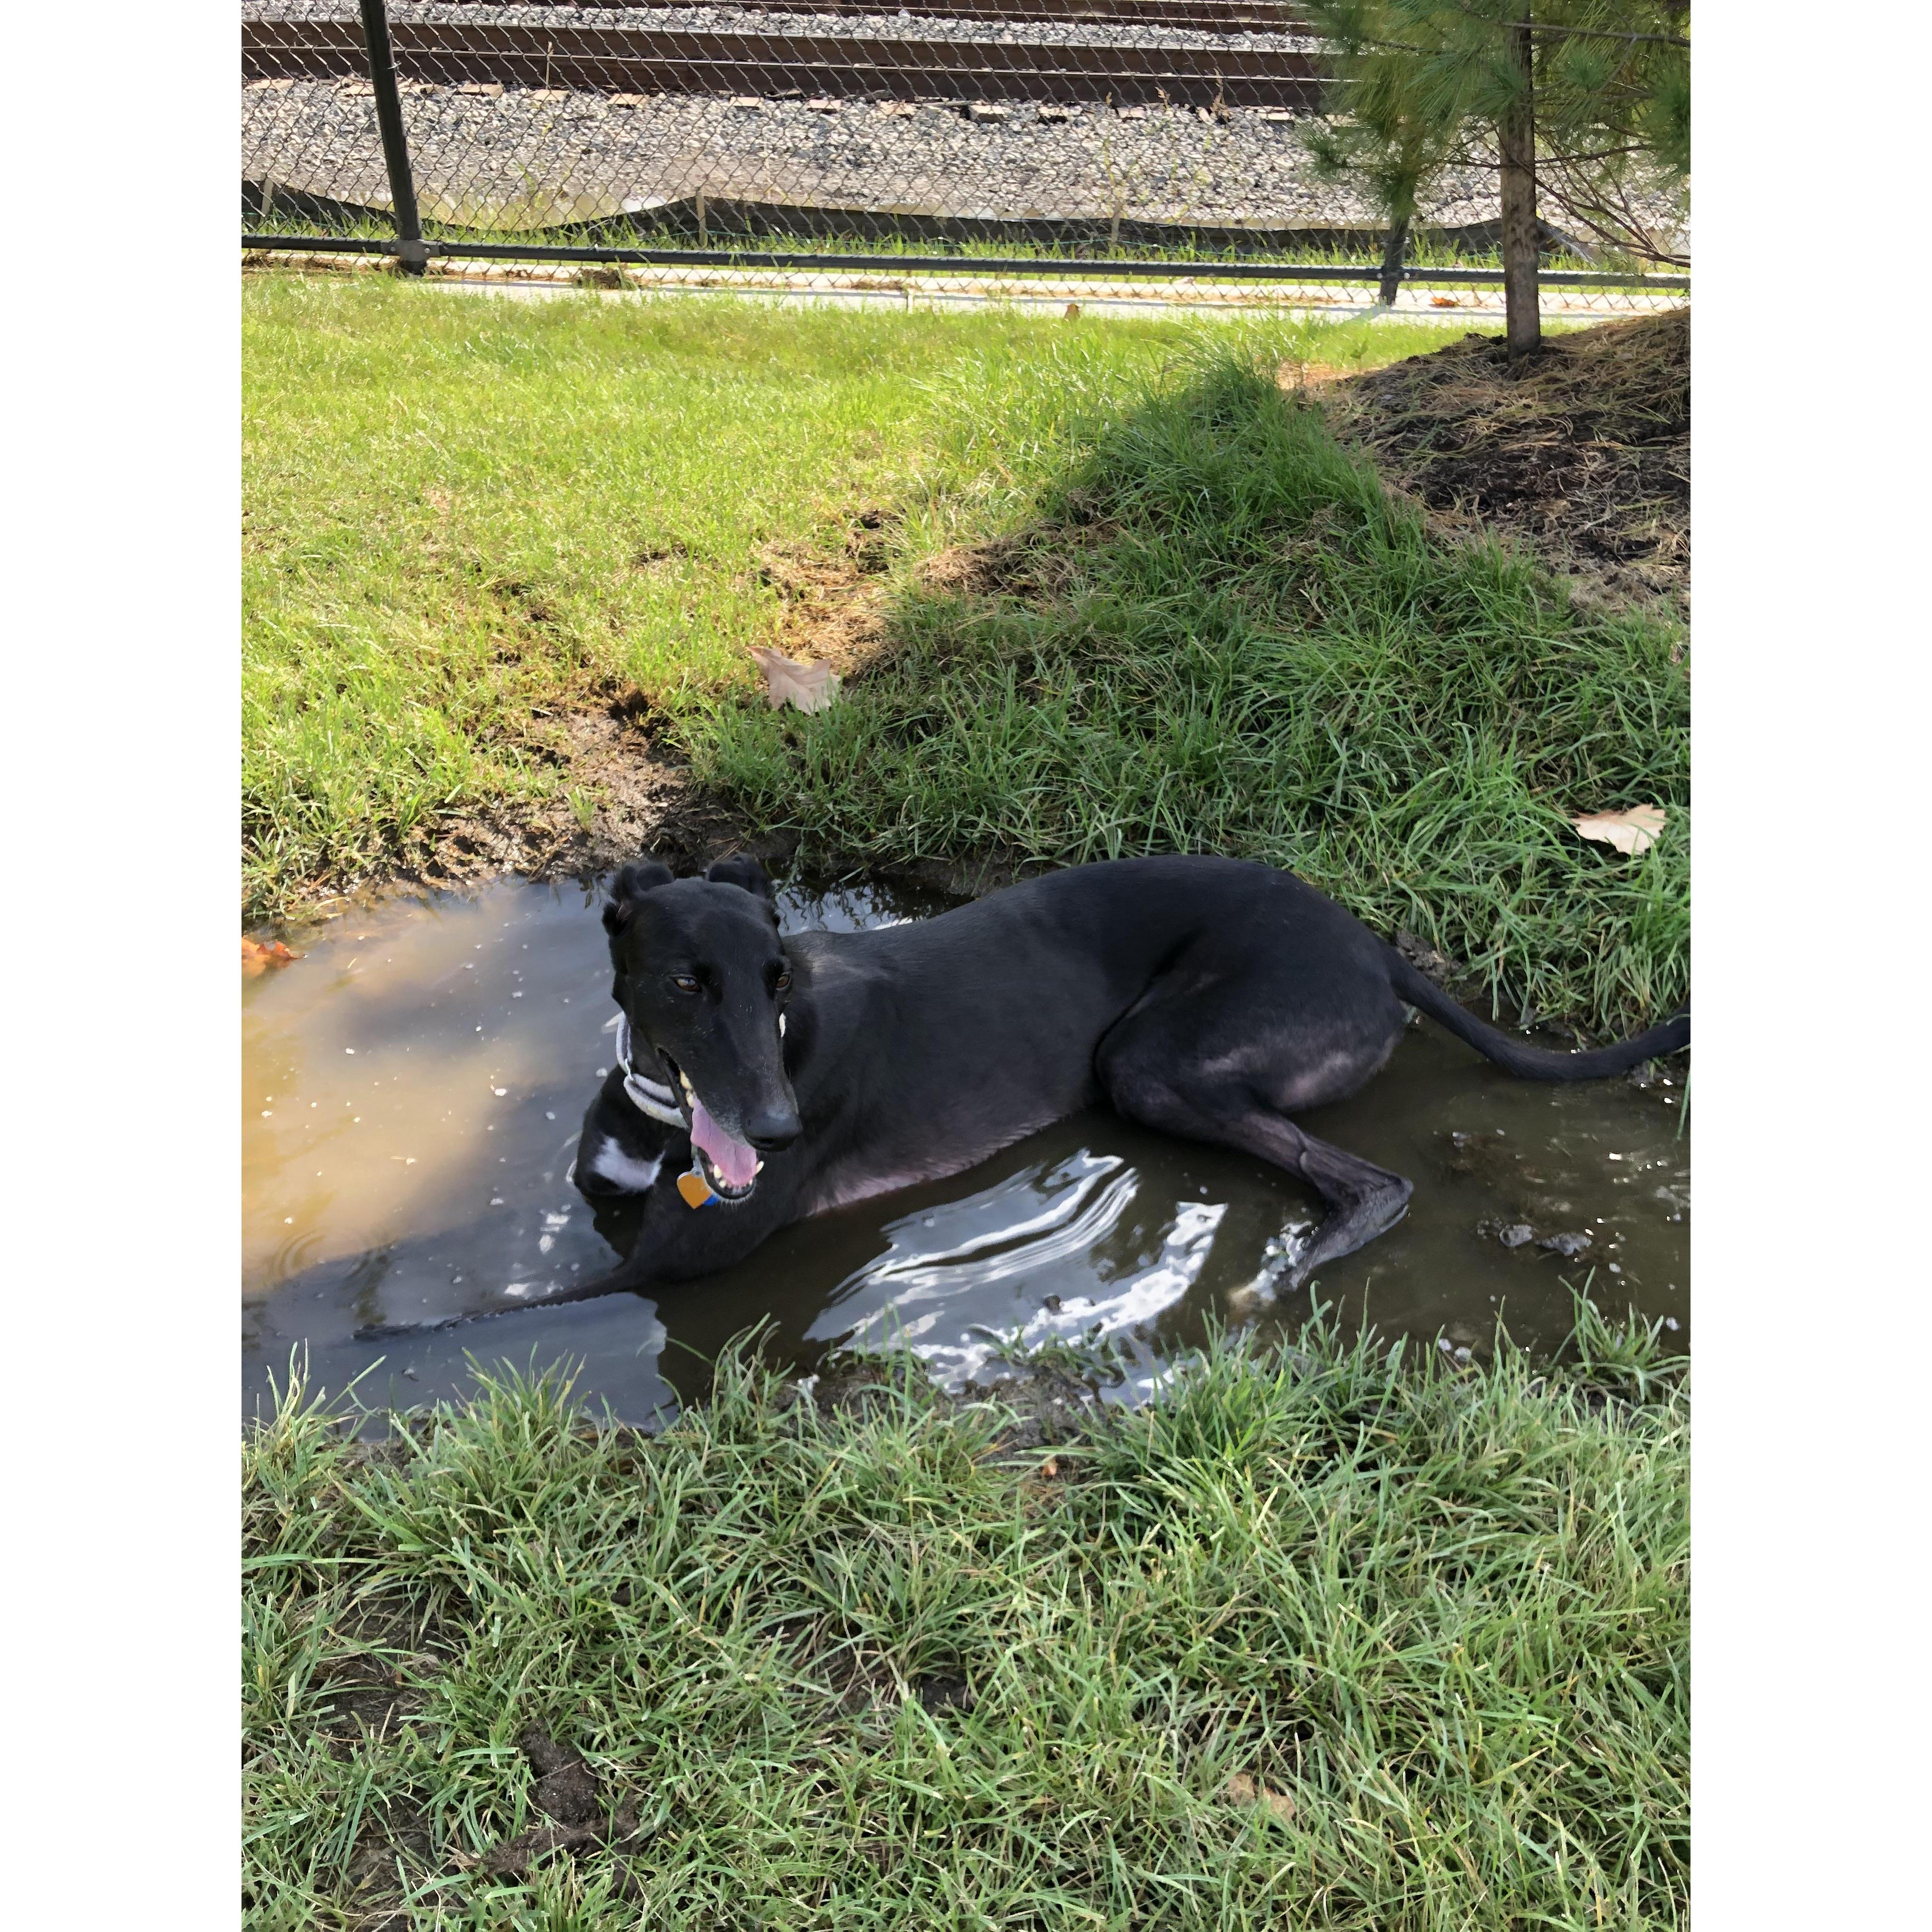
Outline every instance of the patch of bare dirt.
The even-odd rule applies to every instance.
[[[844,678],[874,660],[886,646],[886,572],[891,562],[894,519],[888,512],[872,508],[861,511],[854,520],[842,549],[835,551],[796,543],[767,544],[757,554],[758,579],[778,592],[782,601],[776,647],[789,658],[827,662]]]
[[[1276,385],[1286,392],[1321,388],[1345,380],[1359,372],[1351,367],[1312,361],[1290,359],[1282,362],[1276,368]]]
[[[587,825],[566,796],[537,806],[518,806],[467,814],[439,825],[430,849],[416,862],[399,870],[395,884],[443,888],[513,872],[536,878],[607,871],[647,850],[671,860],[697,864],[729,853],[752,849],[766,859],[781,856],[777,846],[749,839],[733,813],[696,789],[682,760],[656,740],[640,713],[642,701],[634,695],[605,710],[553,720],[545,749],[564,768],[569,790],[590,806]]]
[[[620,1853],[635,1850],[642,1840],[634,1802],[607,1795],[602,1781],[575,1750],[559,1743],[538,1725],[526,1726],[518,1740],[538,1779],[533,1794],[536,1806],[552,1821],[492,1849],[476,1862],[484,1875],[500,1878],[523,1878],[534,1866],[557,1852],[584,1850]],[[631,1900],[643,1896],[643,1886],[620,1856],[614,1858],[616,1895]]]
[[[915,580],[922,590],[937,594],[964,596],[987,594],[1003,587],[1004,574],[1019,546],[1011,538],[999,538],[980,543],[952,546],[921,562],[914,572]]]
[[[1118,534],[1118,526],[1104,519],[1082,514],[1078,501],[1071,506],[1075,514],[1068,520],[1045,523],[1018,533],[950,548],[924,560],[914,571],[914,582],[927,592],[965,598],[1008,596],[1047,598],[1064,593],[1080,567],[1082,553],[1100,547]]]
[[[1512,371],[1501,338],[1471,334],[1446,348],[1322,388],[1322,403],[1344,438],[1368,449],[1392,483],[1422,501],[1438,524],[1508,533],[1598,599],[1620,604],[1661,600],[1688,614],[1690,567],[1690,321],[1688,309],[1550,338],[1529,361]]]

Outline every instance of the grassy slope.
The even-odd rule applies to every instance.
[[[348,880],[390,865],[439,813],[554,795],[571,777],[544,753],[542,716],[636,686],[668,706],[749,682],[743,646],[772,637],[781,599],[754,568],[761,543],[841,546],[857,510],[878,502],[914,503],[908,557],[1009,520],[1070,460],[1084,427],[1136,394],[1191,331],[1178,322],[782,312],[724,302],[487,301],[380,280],[260,276],[245,283],[244,828],[250,910],[274,912],[308,881]],[[1384,360],[1437,338],[1426,328],[1371,333],[1359,328],[1300,332],[1326,361]]]
[[[485,1385],[473,1407],[436,1413],[386,1458],[350,1454],[318,1414],[292,1402],[247,1452],[246,1722],[250,1923],[256,1926],[760,1927],[1520,1928],[1677,1926],[1686,1912],[1687,1395],[1642,1335],[1612,1335],[1589,1316],[1581,1364],[1537,1380],[1516,1358],[1462,1375],[1308,1336],[1301,1363],[1232,1351],[1190,1372],[1160,1405],[1058,1459],[1054,1476],[988,1456],[998,1417],[941,1410],[909,1384],[856,1417],[784,1416],[762,1370],[727,1363],[714,1404],[655,1439],[584,1431],[553,1385]],[[610,1856],[580,1851],[513,1883],[466,1870],[464,1860],[541,1820],[516,1737],[534,1721],[580,1750],[649,1834],[632,1862],[646,1903],[614,1903]],[[977,1702],[928,1714],[917,1687],[963,1677]],[[1292,1800],[1288,1818],[1230,1796],[1237,1773]],[[364,1712],[400,1696],[400,1708],[374,1725],[328,1709],[359,1683]]]
[[[1282,355],[1330,363],[1382,360],[1441,339],[1427,328],[1054,322],[985,313],[943,317],[782,313],[730,304],[488,302],[392,285],[266,278],[248,285],[246,817],[251,909],[274,910],[304,881],[380,871],[442,812],[554,795],[572,775],[544,750],[545,717],[638,685],[693,751],[699,771],[766,826],[797,828],[827,858],[951,856],[991,844],[1052,862],[1150,849],[1220,850],[1292,865],[1384,929],[1406,924],[1486,975],[1500,997],[1614,1030],[1658,1016],[1682,1000],[1688,976],[1688,679],[1668,624],[1579,614],[1546,577],[1499,550],[1436,544],[1270,376]],[[861,508],[893,508],[893,661],[849,686],[850,702],[810,722],[749,705],[746,645],[776,634],[782,596],[754,568],[761,544],[840,550]],[[945,547],[993,537],[1035,554],[1034,583],[979,596],[922,588],[918,567]],[[1649,800],[1675,808],[1661,847],[1635,863],[1575,839],[1567,814]]]
[[[908,586],[894,616],[897,656],[850,688],[848,703],[815,718],[718,710],[698,735],[701,771],[766,820],[799,826],[826,850],[905,858],[998,845],[1027,859],[1066,863],[1154,849],[1219,851],[1292,866],[1384,931],[1407,925],[1485,974],[1501,996],[1612,1030],[1662,1016],[1684,997],[1688,971],[1688,682],[1678,629],[1666,621],[1583,614],[1530,563],[1496,547],[1444,546],[1334,442],[1319,411],[1277,388],[1274,344],[1212,356],[1107,427],[1098,447],[1047,490],[1001,566],[1010,587],[977,595]],[[1580,842],[1568,815],[1648,800],[1673,807],[1668,836],[1636,862]]]

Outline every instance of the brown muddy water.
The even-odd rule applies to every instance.
[[[1217,1327],[1297,1328],[1310,1312],[1310,1294],[1275,1292],[1277,1258],[1318,1208],[1298,1182],[1252,1159],[1153,1134],[1103,1112],[1070,1119],[971,1171],[793,1226],[734,1270],[649,1298],[627,1294],[402,1340],[354,1340],[365,1324],[426,1322],[501,1306],[605,1270],[633,1216],[590,1207],[567,1178],[583,1114],[611,1059],[615,1015],[596,889],[508,880],[475,894],[395,903],[291,936],[301,958],[244,986],[244,1408],[258,1414],[298,1351],[315,1384],[384,1408],[461,1393],[472,1366],[574,1365],[583,1395],[641,1424],[703,1394],[706,1362],[729,1338],[760,1322],[802,1372],[841,1343],[905,1343],[949,1386],[994,1378],[1004,1344],[1059,1340],[1114,1359],[1112,1396],[1133,1401]],[[1480,1358],[1502,1318],[1516,1343],[1546,1349],[1568,1331],[1574,1286],[1616,1313],[1631,1306],[1688,1343],[1688,1145],[1678,1134],[1681,1061],[1646,1090],[1622,1080],[1556,1088],[1513,1081],[1424,1021],[1363,1094],[1304,1118],[1310,1130],[1410,1178],[1416,1191],[1406,1221],[1317,1282],[1343,1320]],[[794,885],[780,896],[784,928],[848,930],[933,914],[943,903],[874,887],[814,891]]]

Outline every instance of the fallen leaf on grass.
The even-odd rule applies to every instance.
[[[1661,807],[1645,804],[1616,812],[1574,817],[1571,821],[1575,830],[1585,839],[1609,844],[1626,854],[1640,854],[1654,842],[1666,824],[1666,814]]]
[[[1296,1809],[1293,1797],[1282,1792],[1273,1792],[1246,1773],[1235,1773],[1230,1777],[1224,1792],[1228,1801],[1237,1804],[1264,1805],[1278,1822],[1286,1824],[1292,1820]]]
[[[279,941],[260,942],[244,937],[242,940],[242,966],[244,976],[256,976],[272,968],[285,965],[300,957]]]
[[[788,703],[808,713],[828,708],[838,693],[842,680],[827,663],[801,663],[789,659],[775,650],[754,646],[750,652],[761,668],[766,682],[768,701],[772,709],[780,708]]]

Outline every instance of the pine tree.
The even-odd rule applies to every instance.
[[[1540,343],[1537,278],[1539,190],[1598,240],[1659,260],[1682,259],[1632,195],[1651,182],[1688,187],[1690,99],[1688,0],[1304,0],[1310,22],[1328,43],[1337,78],[1329,102],[1334,120],[1309,130],[1309,146],[1323,171],[1364,179],[1390,223],[1382,281],[1382,300],[1392,301],[1418,200],[1431,177],[1450,163],[1484,159],[1498,170],[1508,341],[1513,362]]]
[[[1460,138],[1456,129],[1442,130],[1412,107],[1394,63],[1365,63],[1348,85],[1344,111],[1304,126],[1304,138],[1320,174],[1330,178],[1354,177],[1363,180],[1388,222],[1378,298],[1384,307],[1395,302],[1420,194],[1427,182],[1458,152]]]

